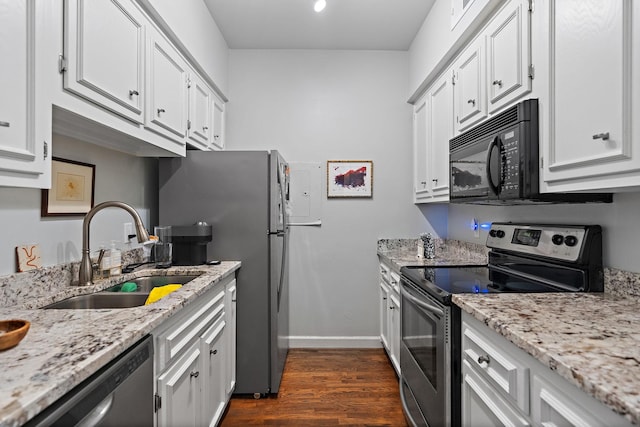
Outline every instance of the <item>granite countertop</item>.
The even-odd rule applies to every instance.
[[[417,239],[380,239],[378,242],[378,257],[387,263],[395,270],[399,272],[401,267],[411,265],[423,265],[427,266],[448,265],[486,265],[488,251],[486,246],[454,240],[450,240],[436,239],[435,253],[436,257],[432,259],[417,258]]]
[[[136,342],[148,334],[165,320],[206,292],[209,288],[235,272],[240,266],[239,262],[228,261],[215,266],[175,267],[161,270],[145,269],[121,276],[122,281],[150,274],[168,275],[177,274],[201,274],[200,276],[159,301],[151,305],[124,309],[59,309],[43,310],[38,308],[55,301],[75,295],[94,292],[109,287],[115,280],[98,282],[90,287],[68,287],[54,295],[39,294],[37,298],[24,299],[23,303],[1,308],[1,319],[23,319],[31,322],[30,330],[22,341],[15,347],[0,352],[0,426],[5,427],[22,425]]]
[[[560,294],[494,294],[490,295],[458,294],[452,297],[454,303],[579,388],[600,401],[635,424],[640,424],[640,300],[611,294],[564,293]]]

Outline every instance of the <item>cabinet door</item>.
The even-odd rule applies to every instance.
[[[453,134],[453,121],[454,117],[453,106],[453,95],[451,73],[447,71],[444,76],[433,85],[429,94],[429,101],[428,134],[427,138],[429,150],[429,159],[428,180],[434,201],[449,201],[449,142]]]
[[[214,95],[213,98],[213,138],[212,143],[215,148],[222,150],[225,148],[225,105],[223,101]]]
[[[207,150],[210,146],[212,131],[211,126],[212,116],[211,112],[212,106],[212,91],[197,74],[191,73],[189,80],[189,123],[188,130],[189,142],[199,148]]]
[[[143,123],[143,85],[145,26],[145,18],[137,8],[128,0],[67,0],[65,4],[66,17],[65,22],[65,56],[68,61],[64,75],[64,88],[137,123]]]
[[[530,55],[530,17],[528,0],[511,0],[501,12],[494,18],[485,31],[487,48],[488,71],[487,80],[489,108],[489,113],[493,113],[504,106],[509,104],[531,91],[531,80],[529,76]]]
[[[638,52],[640,44],[632,44],[632,37],[640,41],[638,27],[632,28],[630,17],[634,14],[634,24],[640,22],[637,4],[629,0],[591,0],[587,1],[569,0],[549,0],[543,10],[549,26],[547,47],[549,74],[549,128],[544,175],[544,180],[551,191],[588,190],[639,185],[637,174],[627,174],[640,169],[639,137],[632,138],[631,129],[638,116],[632,111],[631,98],[634,89],[637,95],[638,68],[632,69],[632,59],[639,66],[637,56],[629,54],[632,47]]]
[[[201,384],[203,375],[201,375],[201,351],[198,343],[185,352],[187,353],[170,366],[157,379],[157,390],[161,400],[161,404],[158,413],[158,426],[162,427],[185,426],[201,426],[201,395],[202,389]]]
[[[227,320],[226,333],[227,340],[226,357],[227,365],[226,369],[227,381],[226,391],[227,399],[235,389],[236,377],[236,321],[237,317],[236,310],[236,304],[237,293],[236,280],[234,280],[226,286],[226,296],[227,300],[225,303]]]
[[[431,187],[427,185],[427,164],[428,160],[427,153],[427,116],[428,112],[427,103],[427,96],[423,96],[414,106],[413,119],[413,137],[414,159],[414,184],[415,202],[423,201],[431,196],[429,191]]]
[[[39,114],[48,100],[36,98],[36,88],[40,97],[43,87],[36,87],[37,59],[35,50],[37,25],[36,12],[36,2],[28,0],[5,0],[0,3],[0,55],[5,65],[0,68],[0,185],[7,186],[47,187],[49,183],[48,165],[50,158],[45,151],[45,142],[43,138],[50,138],[51,121],[50,104],[48,109],[49,117]],[[48,123],[48,135],[41,130]]]
[[[389,332],[388,311],[389,305],[388,301],[389,293],[389,287],[382,281],[379,286],[379,295],[380,335],[381,341],[387,353],[390,353],[389,338]]]
[[[400,308],[400,304],[398,296],[394,292],[390,292],[388,299],[388,324],[389,332],[390,358],[398,376],[400,376]]]
[[[148,59],[147,64],[147,111],[145,125],[149,128],[170,138],[184,146],[187,130],[188,104],[188,90],[187,86],[188,72],[187,65],[172,45],[167,42],[162,35],[154,31],[149,31]]]
[[[202,350],[202,371],[204,375],[202,379],[203,383],[202,400],[202,421],[200,425],[205,426],[211,426],[216,425],[223,413],[226,400],[226,378],[225,371],[226,367],[225,354],[226,339],[225,332],[226,323],[224,316],[220,318],[203,334],[201,342]]]
[[[458,59],[454,65],[455,80],[454,91],[454,105],[456,121],[456,130],[460,132],[484,119],[487,115],[486,98],[485,51],[484,38],[480,37],[479,39],[466,49]]]
[[[509,426],[527,426],[531,425],[527,419],[512,408],[497,396],[497,392],[488,385],[482,379],[471,367],[467,361],[463,361],[462,377],[462,425],[466,427]]]

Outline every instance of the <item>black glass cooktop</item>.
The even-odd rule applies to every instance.
[[[492,271],[488,266],[440,266],[436,267],[414,266],[402,267],[401,273],[413,283],[422,289],[443,302],[449,303],[451,294],[470,293],[477,293],[481,294],[507,292],[556,292],[560,290],[547,284],[509,275],[502,272]]]

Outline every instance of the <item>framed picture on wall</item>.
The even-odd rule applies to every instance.
[[[52,177],[51,184],[51,189],[42,189],[41,217],[58,216],[83,216],[94,206],[95,165],[69,160],[53,157],[51,168]]]
[[[371,198],[373,185],[373,162],[369,160],[329,160],[327,163],[327,198]]]

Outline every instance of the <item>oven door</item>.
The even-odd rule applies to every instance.
[[[401,281],[401,340],[400,359],[401,373],[400,390],[406,417],[414,426],[451,426],[451,345],[449,336],[451,308],[440,303],[430,297],[403,277]]]

